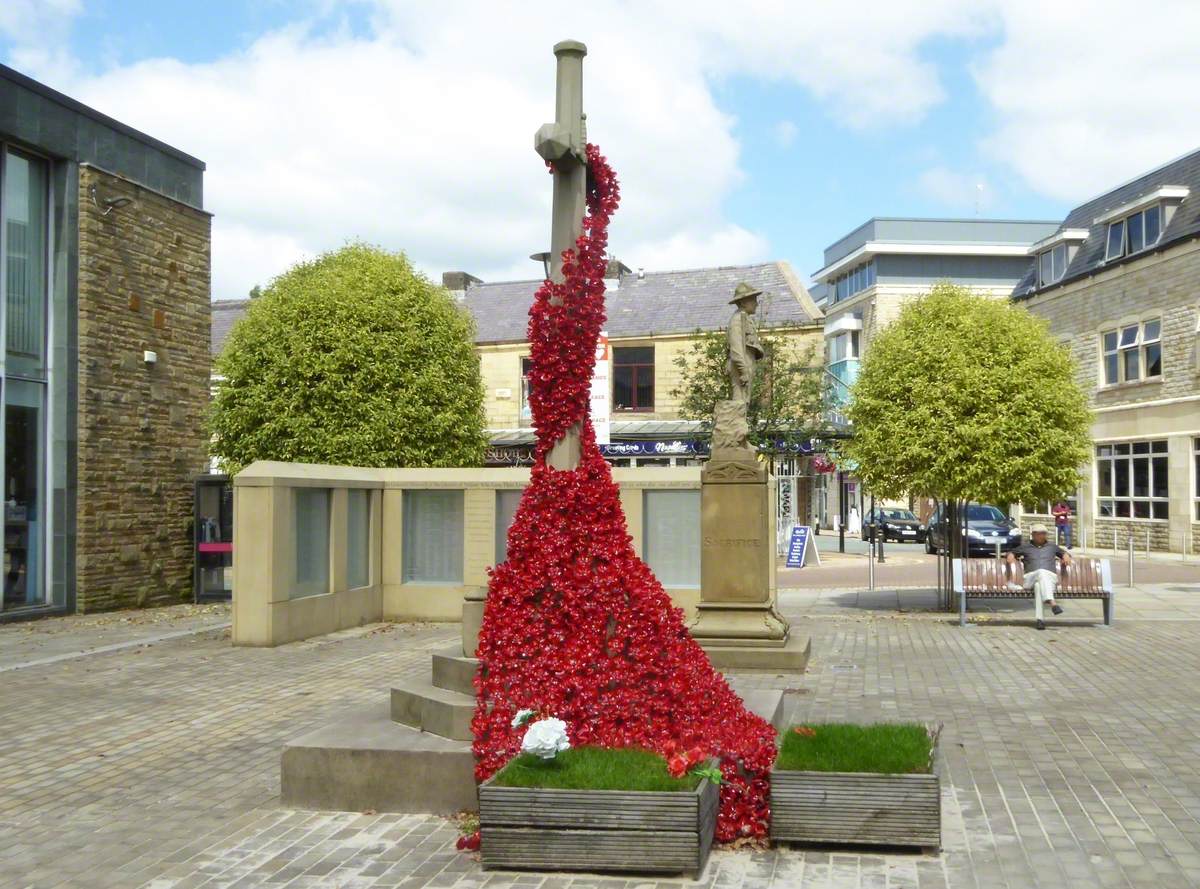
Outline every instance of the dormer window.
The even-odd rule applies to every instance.
[[[1106,260],[1112,260],[1124,255],[1131,255],[1153,246],[1158,242],[1161,232],[1162,208],[1158,204],[1133,214],[1124,219],[1109,223],[1106,254]]]
[[[1047,286],[1061,280],[1065,273],[1068,262],[1068,244],[1060,243],[1055,246],[1040,253],[1039,258],[1039,286]]]
[[[1162,186],[1096,218],[1093,224],[1106,224],[1105,261],[1111,261],[1152,248],[1158,243],[1175,210],[1188,195],[1189,189],[1181,186]]]

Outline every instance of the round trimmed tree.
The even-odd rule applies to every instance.
[[[999,504],[1055,499],[1078,487],[1080,467],[1090,458],[1090,414],[1085,395],[1075,378],[1075,365],[1067,349],[1049,334],[1047,323],[1008,301],[979,296],[963,287],[942,283],[904,308],[897,319],[874,338],[861,366],[846,413],[853,425],[853,437],[840,448],[869,492],[888,499],[913,494],[948,501],[970,500]]]
[[[425,467],[480,466],[486,445],[481,375],[473,345],[474,323],[445,290],[414,271],[406,256],[363,244],[353,244],[293,267],[266,287],[234,327],[215,365],[218,382],[211,413],[212,451],[231,474],[257,459],[379,467],[421,466]]]

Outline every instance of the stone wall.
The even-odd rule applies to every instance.
[[[209,397],[210,351],[210,215],[85,164],[79,175],[78,392],[77,610],[82,612],[174,602],[191,595],[193,558],[192,519],[194,477],[206,468],[205,416]],[[133,202],[102,216],[89,194],[94,185],[101,199],[127,197]],[[157,363],[149,366],[142,359],[144,350],[157,352]]]

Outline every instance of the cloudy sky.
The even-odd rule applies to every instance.
[[[948,215],[1060,219],[1073,204],[1200,145],[1200,4],[1191,0],[1092,1],[1084,6],[1032,0],[811,0],[807,2],[603,0],[572,4],[462,0],[432,2],[305,0],[0,0],[0,60],[208,162],[205,206],[214,213],[213,298],[238,298],[299,259],[359,238],[404,251],[429,274],[460,268],[490,280],[534,275],[528,255],[548,242],[550,182],[531,147],[534,130],[553,116],[553,43],[568,36],[588,43],[584,94],[591,139],[601,145],[622,178],[623,204],[611,228],[611,249],[630,266],[657,269],[787,258],[804,277],[821,265],[821,249],[872,215]]]

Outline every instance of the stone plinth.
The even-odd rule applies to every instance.
[[[698,615],[690,628],[692,635],[703,645],[718,668],[802,670],[809,654],[807,640],[790,640],[790,626],[776,609],[775,554],[775,518],[769,475],[753,449],[745,442],[746,403],[725,400],[717,405],[712,454],[702,473],[701,524],[701,592]],[[756,649],[776,651],[745,657],[740,653]]]

